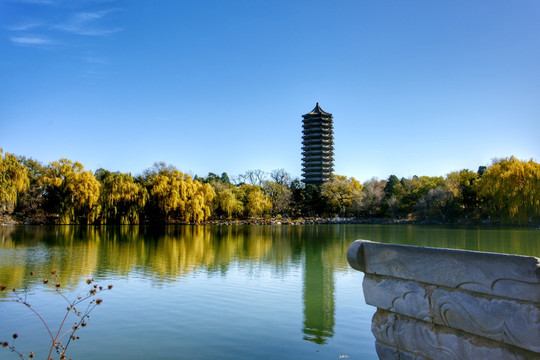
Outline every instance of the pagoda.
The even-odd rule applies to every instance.
[[[302,168],[302,174],[304,183],[319,186],[329,180],[334,170],[333,165],[334,158],[333,157],[334,152],[333,141],[333,115],[322,110],[318,102],[314,109],[307,114],[303,115]]]

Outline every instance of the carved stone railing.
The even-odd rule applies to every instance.
[[[347,255],[350,266],[364,273],[363,290],[366,303],[378,307],[372,319],[372,331],[376,340],[376,349],[379,359],[540,359],[540,259],[534,257],[388,244],[357,240],[350,245]]]

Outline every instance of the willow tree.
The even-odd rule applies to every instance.
[[[3,149],[0,147],[0,210],[7,212],[12,212],[17,202],[18,195],[29,187],[29,181],[28,170],[24,165],[20,163],[15,155],[8,153],[3,154]]]
[[[493,163],[483,174],[482,178],[478,181],[479,193],[483,200],[484,211],[491,216],[498,218],[503,222],[525,224],[531,221],[540,221],[540,164],[536,163],[532,159],[528,162],[519,160],[514,157],[497,159]]]
[[[99,213],[100,208],[98,202],[100,191],[100,185],[91,171],[83,171],[84,167],[78,162],[63,158],[58,161],[51,162],[45,169],[43,175],[39,181],[44,187],[44,191],[48,210],[58,215],[58,221],[63,224],[78,223],[91,223],[95,221]]]
[[[102,184],[99,201],[101,208],[101,217],[102,223],[137,224],[139,221],[140,214],[144,207],[148,198],[148,191],[139,183],[135,182],[135,179],[129,174],[115,173],[105,172],[102,176]]]
[[[216,194],[211,185],[202,183],[192,179],[189,175],[185,175],[173,167],[168,167],[163,164],[155,164],[153,169],[146,171],[144,181],[149,193],[149,214],[154,220],[163,221],[170,221],[175,219],[185,222],[201,222],[207,220],[212,214],[213,201]]]
[[[181,215],[183,221],[190,223],[192,222],[197,223],[206,221],[212,214],[213,201],[216,195],[215,191],[210,184],[197,181],[192,179],[190,175],[185,175],[184,180],[185,183],[186,199],[184,211]]]
[[[164,221],[169,221],[174,212],[181,213],[185,210],[186,196],[184,175],[176,169],[168,168],[161,168],[156,171],[147,173],[145,183],[149,196],[148,209],[148,215],[155,220]]]
[[[210,184],[214,190],[216,195],[214,199],[214,210],[217,215],[224,216],[230,220],[233,216],[239,217],[243,212],[243,204],[239,198],[239,193],[238,189],[235,185],[221,181],[211,181]]]
[[[272,208],[272,204],[269,196],[265,194],[260,186],[256,185],[250,185],[244,184],[238,188],[238,195],[241,200],[243,204],[244,210],[244,215],[247,217],[260,217],[269,212]]]

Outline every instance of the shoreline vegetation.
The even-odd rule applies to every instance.
[[[63,158],[45,165],[34,159],[3,152],[0,148],[0,224],[86,224],[90,225],[149,224],[214,224],[218,225],[277,224],[286,225],[352,223],[363,224],[505,225],[540,226],[540,165],[533,160],[525,161],[511,157],[492,160],[492,165],[479,167],[477,171],[465,169],[442,176],[415,176],[400,179],[394,175],[382,180],[374,178],[362,183],[351,177],[336,175],[319,187],[294,179],[283,168],[268,172],[252,170],[235,177],[210,173],[205,177],[191,176],[170,165],[158,163],[136,175],[99,169],[94,172],[88,171],[78,162]]]

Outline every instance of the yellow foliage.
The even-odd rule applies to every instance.
[[[239,198],[239,194],[238,190],[235,186],[231,184],[227,184],[219,182],[216,182],[212,184],[216,195],[215,200],[215,204],[217,209],[226,214],[227,218],[232,218],[233,214],[237,216],[241,214],[244,208],[242,203]]]
[[[208,184],[203,184],[198,181],[194,181],[189,175],[185,175],[175,169],[164,168],[157,173],[150,174],[147,180],[149,190],[150,200],[155,208],[160,212],[162,217],[167,221],[173,218],[177,218],[183,222],[202,222],[208,219],[212,215],[213,201],[216,195],[213,188]]]
[[[338,175],[332,175],[329,181],[325,182],[321,187],[321,194],[327,199],[328,203],[333,209],[335,212],[339,212],[343,210],[347,212],[354,211],[359,206],[363,196],[362,192],[363,186],[354,177],[348,178],[346,176]]]
[[[15,155],[9,153],[3,154],[3,149],[0,147],[0,208],[12,212],[17,202],[17,198],[18,194],[26,190],[29,185],[28,169],[18,161]]]
[[[108,175],[103,179],[103,183],[99,201],[102,209],[102,223],[139,224],[139,214],[144,207],[148,198],[148,193],[144,187],[140,184],[135,182],[133,177],[128,174],[113,173]]]
[[[479,182],[479,193],[491,207],[491,212],[495,215],[499,215],[504,222],[525,224],[530,221],[540,219],[540,164],[534,162],[532,159],[527,162],[511,157],[495,160],[493,163],[485,172]]]
[[[255,217],[260,217],[271,210],[272,206],[269,196],[265,194],[260,186],[256,185],[251,185],[243,184],[238,190],[240,195],[243,200],[244,206],[244,211],[246,216]]]
[[[184,215],[184,222],[193,222],[198,223],[206,220],[212,215],[212,204],[216,194],[213,188],[208,184],[203,184],[198,181],[193,181],[191,177],[187,177],[185,190],[186,190],[187,199]]]
[[[66,224],[79,222],[79,217],[90,223],[95,221],[99,213],[98,201],[100,192],[100,184],[90,171],[83,171],[83,165],[64,158],[57,161],[51,162],[45,170],[44,176],[40,179],[40,183],[46,187],[48,196],[50,201],[60,217],[60,223]]]

